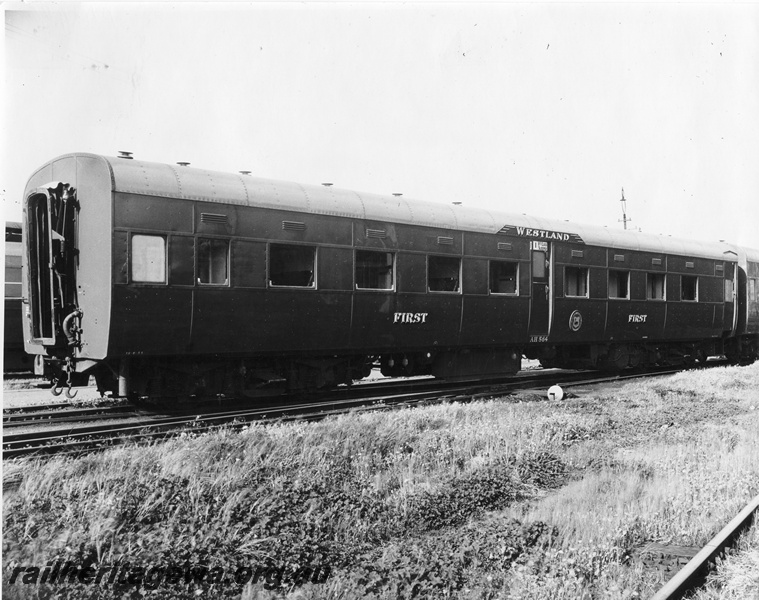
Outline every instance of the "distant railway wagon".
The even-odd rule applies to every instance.
[[[431,374],[443,378],[468,378],[516,372],[522,356],[540,359],[543,365],[616,369],[655,364],[687,364],[720,353],[737,362],[756,359],[759,346],[759,251],[722,243],[708,244],[513,214],[269,180],[179,166],[74,153],[51,160],[31,176],[24,195],[24,328],[27,352],[43,357],[45,369],[60,387],[78,385],[94,374],[101,389],[124,395],[247,394],[276,380],[297,391],[359,380],[379,361],[385,374]]]
[[[12,222],[6,222],[5,231],[5,298],[3,372],[24,371],[32,371],[32,357],[26,354],[24,350],[24,338],[22,330],[21,256],[22,236],[22,228],[20,223]]]

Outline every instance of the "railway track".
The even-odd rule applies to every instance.
[[[38,425],[81,422],[83,420],[91,420],[121,418],[125,418],[139,415],[135,406],[127,405],[120,405],[80,407],[73,405],[63,406],[47,405],[13,409],[4,409],[3,414],[3,429],[7,430],[32,425]]]
[[[138,407],[121,405],[79,408],[71,406],[51,410],[50,406],[44,406],[43,410],[13,409],[3,415],[5,429],[14,431],[3,436],[3,458],[8,459],[34,454],[68,454],[95,450],[126,441],[143,441],[160,439],[183,431],[203,432],[222,426],[241,426],[254,421],[265,422],[301,419],[316,420],[354,410],[384,410],[433,402],[477,400],[522,391],[544,395],[546,388],[556,384],[566,387],[621,381],[635,378],[670,374],[677,371],[670,369],[655,372],[637,373],[601,377],[598,373],[541,371],[535,374],[525,374],[505,380],[473,383],[442,383],[432,379],[384,382],[339,389],[310,401],[295,402],[289,397],[267,398],[265,406],[252,407],[232,404],[226,407],[204,406],[204,413],[197,410],[179,410],[169,414],[148,414]],[[90,424],[96,420],[107,420],[111,422],[100,424]],[[15,431],[31,426],[34,430],[19,432]]]
[[[759,512],[759,495],[746,505],[742,511],[699,551],[653,596],[651,600],[678,600],[685,597],[703,585],[710,570],[713,566],[717,558],[723,556],[727,549],[733,547],[739,536],[753,524]]]
[[[32,425],[53,425],[114,418],[125,418],[143,416],[196,416],[200,410],[215,414],[223,404],[225,410],[251,408],[251,403],[263,404],[273,410],[279,406],[292,403],[292,397],[275,394],[256,398],[255,400],[226,398],[204,401],[189,408],[178,405],[173,408],[153,406],[137,406],[126,403],[115,404],[107,399],[105,404],[84,405],[66,402],[3,409],[3,425],[5,429],[14,429]],[[316,401],[328,402],[348,398],[357,399],[389,394],[426,391],[441,392],[441,383],[431,378],[415,378],[410,380],[393,380],[342,388],[315,397]],[[531,383],[538,385],[545,380],[545,372],[541,375],[521,375],[508,381],[507,385],[527,385]],[[498,384],[502,380],[494,380],[483,384]],[[575,373],[566,377],[578,377]]]

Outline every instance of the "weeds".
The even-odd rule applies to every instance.
[[[21,480],[4,494],[3,569],[61,559],[92,565],[118,563],[202,565],[228,570],[251,564],[292,569],[326,563],[333,570],[325,583],[293,587],[235,584],[226,587],[209,580],[153,590],[130,588],[137,596],[166,597],[292,595],[299,598],[355,597],[566,598],[598,597],[627,598],[653,593],[660,579],[637,562],[635,549],[649,541],[698,546],[708,540],[759,488],[759,414],[756,388],[759,366],[690,372],[655,382],[630,384],[614,394],[552,402],[478,402],[467,405],[455,403],[384,413],[356,413],[313,424],[252,425],[239,432],[224,430],[211,434],[189,434],[152,446],[116,448],[78,459],[25,460],[6,464],[6,472]],[[81,585],[66,590],[66,597],[114,597],[114,589]],[[56,589],[44,586],[13,586],[3,583],[8,597],[41,596]]]

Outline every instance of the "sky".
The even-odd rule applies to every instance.
[[[119,150],[132,151],[135,158],[233,172],[249,169],[254,176],[313,184],[331,182],[337,187],[375,193],[403,193],[405,197],[622,228],[622,187],[631,229],[704,241],[722,240],[759,248],[759,3],[508,3],[504,2],[340,3],[32,3],[4,4],[4,124],[0,174],[5,218],[19,221],[24,184],[35,169],[57,155],[82,151],[115,156]]]

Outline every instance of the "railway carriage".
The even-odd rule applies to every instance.
[[[367,375],[377,360],[387,375],[431,374],[444,378],[478,377],[516,372],[523,355],[540,359],[545,365],[620,369],[643,364],[685,364],[715,353],[746,361],[757,355],[759,252],[724,244],[704,244],[511,214],[284,182],[121,158],[76,153],[53,159],[31,176],[23,201],[26,242],[23,253],[26,350],[43,357],[46,371],[61,387],[81,385],[93,374],[100,388],[122,395],[176,396],[209,393],[250,394],[277,381],[297,391],[350,382]]]
[[[4,298],[5,302],[4,317],[4,337],[3,372],[32,371],[32,358],[24,352],[24,338],[22,330],[21,263],[22,230],[21,223],[8,221],[5,226],[5,271]]]

